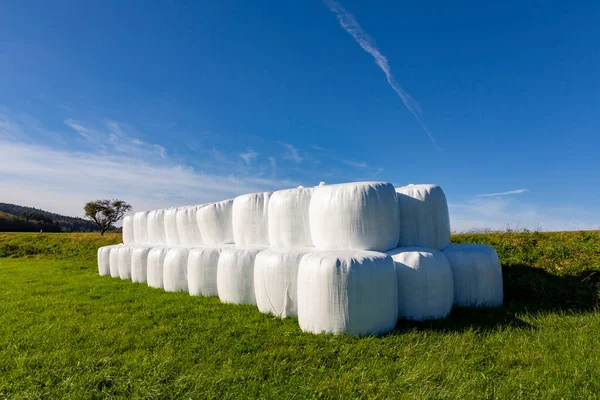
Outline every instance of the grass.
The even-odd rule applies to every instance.
[[[598,398],[600,394],[600,289],[600,232],[530,233],[509,233],[453,235],[453,241],[487,243],[497,248],[504,269],[506,306],[495,310],[456,309],[446,320],[423,323],[399,322],[394,332],[382,337],[360,338],[302,333],[293,319],[281,320],[259,313],[254,307],[223,305],[215,298],[191,297],[183,293],[169,293],[130,282],[97,275],[95,248],[120,241],[119,235],[77,234],[0,234],[0,292],[0,398],[261,398]]]

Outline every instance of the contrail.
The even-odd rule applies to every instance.
[[[516,189],[518,190],[513,190],[504,192],[492,193],[482,194],[478,194],[477,197],[489,197],[502,196],[518,194],[524,193],[528,191],[527,189]]]
[[[422,128],[428,135],[432,143],[437,147],[437,144],[433,137],[422,121],[420,108],[417,102],[406,92],[402,88],[395,80],[391,73],[389,64],[387,59],[379,50],[376,46],[375,42],[362,28],[352,14],[348,13],[336,0],[323,0],[331,12],[335,14],[342,28],[351,35],[358,44],[367,52],[372,55],[376,63],[385,74],[387,81],[390,86],[399,96],[408,110],[412,113]]]

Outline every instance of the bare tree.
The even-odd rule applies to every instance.
[[[124,201],[115,199],[111,200],[104,199],[106,200],[101,200],[91,201],[85,204],[84,208],[85,212],[85,216],[100,228],[101,235],[103,235],[106,231],[112,227],[112,225],[123,218],[125,213],[131,210],[133,207]]]

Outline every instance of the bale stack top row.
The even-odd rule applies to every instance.
[[[352,183],[283,190],[274,192],[254,193],[214,203],[136,213],[132,216],[125,217],[123,224],[123,244],[182,246],[191,246],[233,244],[240,246],[264,245],[275,248],[310,247],[327,250],[344,249],[383,251],[405,246],[419,246],[441,250],[450,243],[450,225],[446,199],[441,187],[434,185],[411,185],[395,189],[390,183],[374,182]]]

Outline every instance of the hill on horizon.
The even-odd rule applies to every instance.
[[[7,232],[38,232],[42,230],[46,232],[86,232],[99,231],[99,228],[91,222],[83,218],[66,216],[35,208],[6,203],[0,203],[0,231]]]

